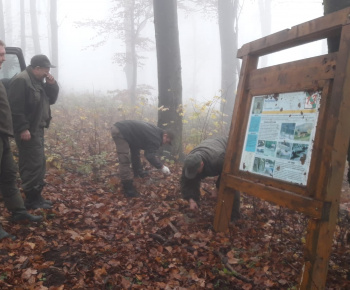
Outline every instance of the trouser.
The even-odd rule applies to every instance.
[[[7,136],[0,136],[0,188],[6,208],[12,212],[24,212],[26,211],[23,200],[16,183],[17,173],[17,168],[13,158],[8,138]]]
[[[119,161],[119,175],[122,181],[125,180],[129,180],[133,179],[133,173],[131,167],[130,147],[128,143],[124,138],[117,127],[116,126],[112,126],[111,130],[111,134],[114,141],[116,145],[117,153]]]
[[[46,159],[44,151],[44,128],[40,128],[33,134],[31,134],[31,139],[27,141],[21,140],[20,135],[16,135],[15,138],[19,153],[19,167],[20,175],[22,182],[22,187],[25,192],[29,192],[33,190],[41,191],[45,184],[44,180],[45,176],[46,168]]]

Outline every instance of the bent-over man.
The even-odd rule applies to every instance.
[[[181,177],[180,181],[181,191],[183,198],[189,201],[190,209],[197,211],[200,199],[200,188],[201,180],[207,177],[219,176],[216,182],[216,187],[218,190],[220,183],[220,179],[223,168],[228,138],[229,137],[218,137],[220,138],[207,139],[203,141],[188,154],[185,158]],[[240,209],[240,191],[235,191],[235,195],[233,209],[231,217],[231,220],[239,219],[240,215],[239,211]]]
[[[140,159],[140,150],[144,150],[144,155],[151,165],[160,170],[167,175],[171,174],[169,168],[163,164],[156,155],[159,148],[165,144],[170,144],[174,137],[173,133],[171,131],[163,130],[152,124],[146,122],[135,120],[126,120],[115,123],[111,130],[112,137],[116,145],[119,162],[119,174],[122,182],[124,197],[137,197],[139,194],[133,185],[133,177],[144,177],[149,174],[143,170]],[[131,164],[133,168],[129,168]]]

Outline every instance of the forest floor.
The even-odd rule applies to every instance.
[[[9,222],[9,214],[0,203],[0,221],[7,232],[18,236],[16,241],[5,239],[0,242],[0,289],[227,289],[297,289],[302,272],[306,227],[308,218],[300,214],[242,193],[241,219],[230,226],[226,233],[216,233],[213,228],[216,201],[209,193],[215,191],[215,178],[207,178],[202,183],[201,207],[198,212],[190,211],[187,202],[182,199],[179,189],[181,164],[169,164],[172,175],[167,177],[154,170],[149,178],[135,178],[135,186],[141,194],[141,198],[129,199],[124,198],[118,178],[115,148],[109,132],[110,125],[115,117],[115,108],[102,100],[101,104],[85,105],[81,103],[55,105],[54,120],[46,134],[47,173],[44,197],[54,202],[53,209],[30,211],[45,216],[41,224],[13,224]],[[339,219],[334,238],[326,284],[326,289],[350,289],[350,188],[344,176]]]
[[[37,225],[29,224],[15,225],[8,222],[9,215],[3,208],[1,221],[7,231],[19,237],[16,241],[5,240],[0,243],[0,289],[201,289],[296,289],[301,275],[307,218],[301,215],[246,195],[242,195],[241,219],[230,227],[227,233],[216,233],[213,229],[214,210],[216,202],[207,192],[214,191],[214,179],[208,178],[201,184],[204,188],[200,210],[196,213],[189,210],[187,202],[181,199],[178,186],[181,167],[173,165],[171,169],[173,173],[169,178],[153,171],[151,178],[135,179],[135,184],[141,194],[141,198],[129,199],[124,198],[117,178],[109,171],[95,180],[83,175],[52,167],[48,169],[46,189],[44,195],[55,203],[52,210],[36,210],[35,213],[44,215],[45,221]],[[350,206],[350,192],[348,184],[344,179],[342,198],[342,216],[336,231],[327,279],[327,289],[350,289],[350,224],[348,211]]]

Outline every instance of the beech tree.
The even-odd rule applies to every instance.
[[[34,47],[34,54],[40,54],[41,52],[40,43],[40,39],[38,27],[37,13],[36,4],[36,0],[30,0],[30,16],[31,20],[32,36]]]
[[[181,157],[182,153],[182,88],[180,51],[178,25],[177,8],[177,0],[153,0],[154,10],[154,20],[157,55],[158,81],[158,105],[159,109],[158,114],[158,126],[166,129],[170,129],[175,133],[176,137],[172,145],[172,153]]]
[[[51,36],[50,41],[51,39],[51,55],[52,63],[56,65],[58,65],[58,34],[57,13],[57,0],[51,0],[50,3],[50,20]],[[55,78],[58,78],[58,71],[59,67],[58,67],[53,71],[52,72]]]
[[[110,11],[110,16],[106,19],[97,21],[92,19],[88,19],[81,22],[77,22],[78,26],[83,26],[90,27],[97,31],[97,35],[98,41],[90,46],[95,48],[105,44],[108,39],[112,37],[123,40],[125,45],[125,52],[119,52],[115,53],[113,60],[119,65],[123,66],[126,78],[131,104],[135,104],[136,100],[137,76],[137,71],[138,67],[142,66],[142,57],[139,53],[143,50],[147,50],[149,46],[150,38],[142,37],[141,33],[150,19],[153,17],[152,4],[152,0],[113,0],[114,6]]]
[[[3,4],[2,0],[0,0],[0,39],[4,41],[4,42],[6,41],[5,38],[5,28],[4,13]]]
[[[20,44],[22,51],[25,51],[26,49],[26,43],[25,20],[25,7],[24,0],[20,0],[20,34],[21,44]]]
[[[191,5],[195,5],[201,9],[201,12],[210,18],[214,16],[218,19],[220,39],[221,57],[221,88],[220,86],[222,102],[221,100],[220,110],[224,117],[224,121],[227,122],[227,129],[229,129],[230,123],[232,116],[235,99],[236,91],[240,69],[240,61],[236,58],[238,47],[238,19],[240,6],[239,4],[239,0],[222,0],[218,1],[214,0],[188,0],[181,2],[185,9],[191,10]]]
[[[224,115],[229,127],[232,116],[236,93],[237,80],[240,69],[240,63],[237,58],[238,42],[238,8],[239,0],[222,0],[218,2],[218,13],[220,37],[221,51],[221,96],[223,100],[221,104],[221,111]]]
[[[258,0],[260,14],[261,32],[263,37],[269,35],[271,32],[271,21],[272,17],[271,12],[271,1],[273,0]],[[261,67],[266,67],[267,65],[267,56],[259,57],[259,61],[261,61],[260,66]]]

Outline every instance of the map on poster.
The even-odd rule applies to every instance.
[[[307,184],[313,144],[316,128],[321,97],[321,92],[314,92],[312,93],[300,91],[301,92],[284,93],[271,95],[257,96],[253,97],[251,108],[240,165],[240,170],[248,171],[257,174],[267,176],[272,178],[303,185]]]

